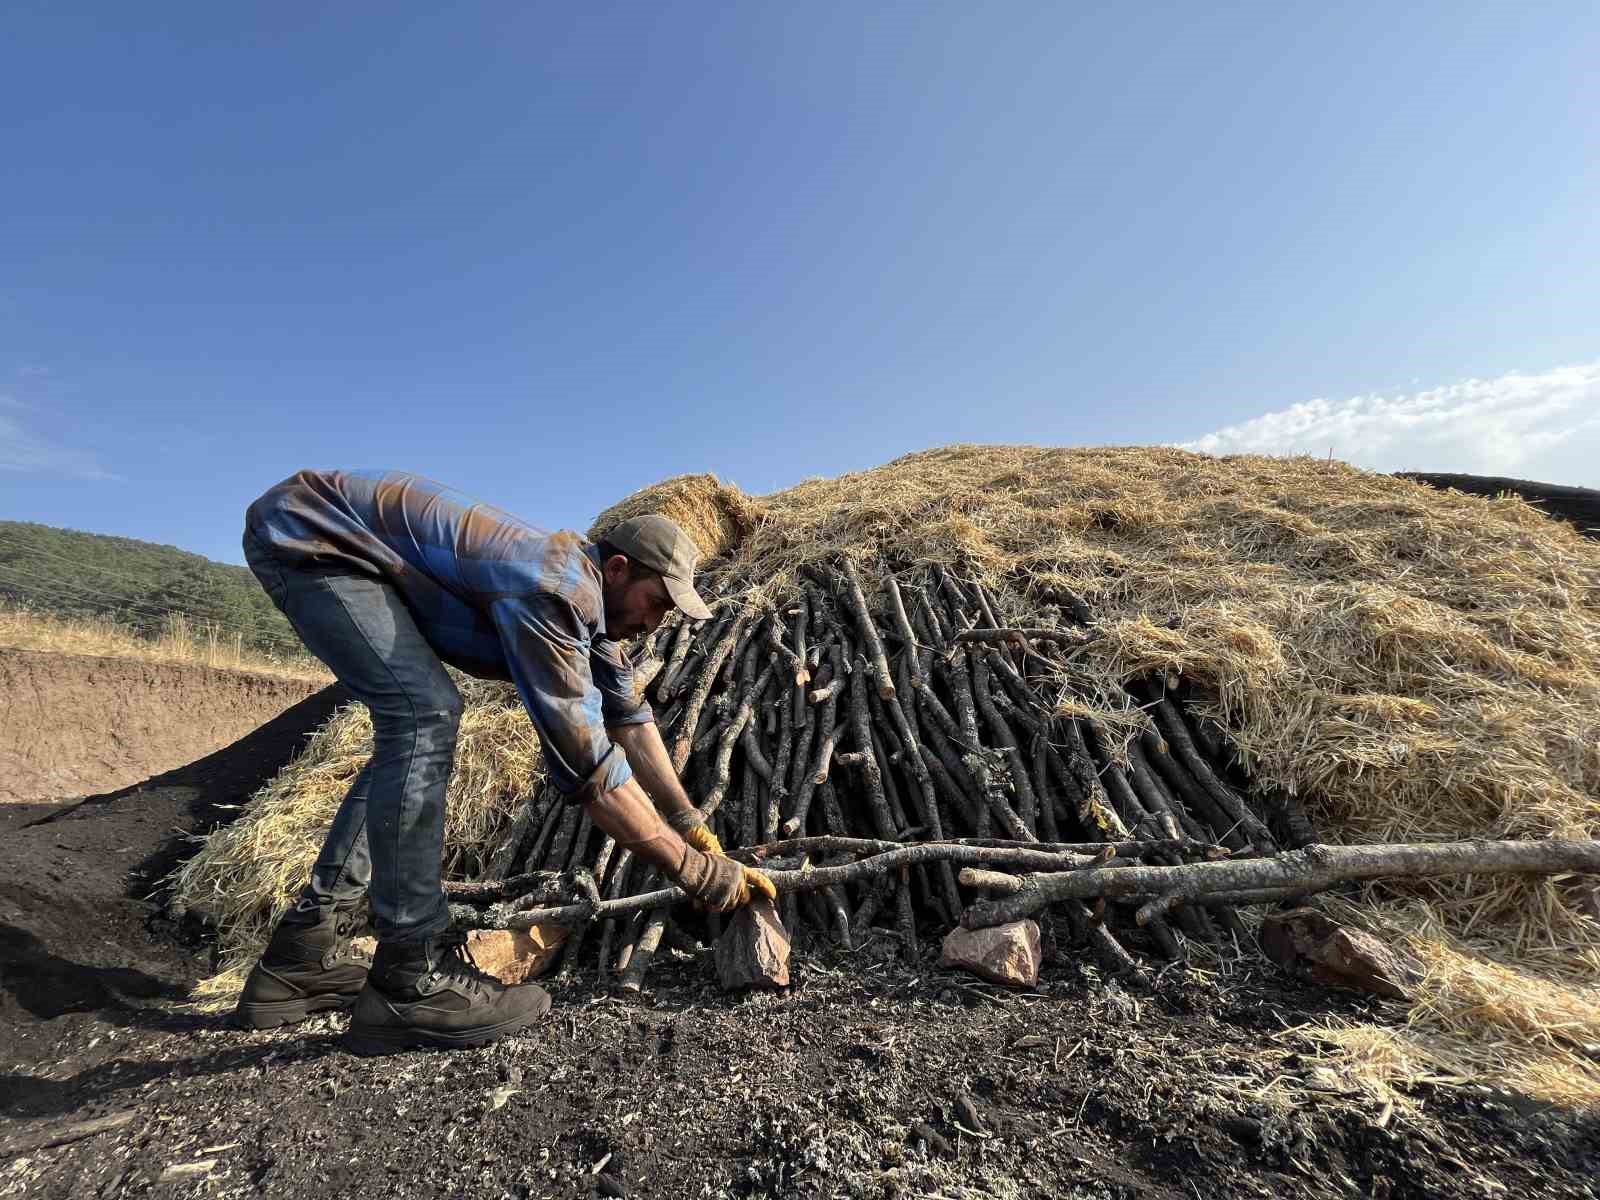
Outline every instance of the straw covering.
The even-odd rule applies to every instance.
[[[312,738],[301,755],[254,795],[244,816],[213,833],[176,876],[176,903],[218,927],[222,973],[200,985],[196,1000],[230,1002],[278,920],[306,881],[336,809],[372,751],[372,726],[365,707],[354,704],[338,710]],[[537,788],[543,777],[537,738],[511,686],[456,677],[465,705],[447,803],[444,868],[446,878],[475,878],[496,839],[509,822],[519,799]]]

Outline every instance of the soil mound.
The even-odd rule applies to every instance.
[[[145,930],[153,910],[145,899],[169,871],[198,846],[190,831],[207,831],[233,818],[246,799],[299,752],[307,736],[323,724],[347,693],[329,686],[291,706],[244,737],[196,762],[133,786],[60,807],[0,837],[0,1025],[29,1017],[46,1020],[68,1013],[121,1008],[137,1000],[183,996],[193,966],[170,939],[151,940]]]
[[[50,653],[0,648],[0,804],[48,802],[118,789],[191,762],[233,742],[321,689],[321,683],[198,666],[132,659]]]

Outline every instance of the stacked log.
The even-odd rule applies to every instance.
[[[825,938],[851,948],[869,937],[890,936],[911,961],[929,933],[993,923],[1053,905],[1108,971],[1137,978],[1142,954],[1181,960],[1190,938],[1221,946],[1246,941],[1235,905],[1276,902],[1397,864],[1409,872],[1416,856],[1362,861],[1344,876],[1292,797],[1247,795],[1232,746],[1219,728],[1198,715],[1189,693],[1163,676],[1129,684],[1129,698],[1150,716],[1138,737],[1118,739],[1100,720],[1057,712],[1062,656],[1096,638],[1092,614],[1077,596],[1051,596],[1061,626],[1007,627],[982,584],[936,566],[889,575],[870,595],[852,562],[809,572],[784,604],[766,608],[724,600],[706,623],[671,623],[643,643],[635,659],[660,730],[687,790],[730,855],[765,867],[779,886],[781,923],[791,934]],[[595,829],[585,814],[550,791],[529,799],[481,882],[450,887],[460,924],[517,928],[545,921],[576,926],[563,951],[562,970],[576,969],[599,930],[598,969],[637,989],[662,946],[689,941],[673,920],[683,894]],[[1595,844],[1585,842],[1551,869],[1595,869]]]

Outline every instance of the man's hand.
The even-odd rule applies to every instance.
[[[677,881],[691,898],[708,908],[718,912],[732,911],[748,903],[758,893],[773,902],[777,897],[776,887],[764,873],[719,855],[706,854],[689,845],[678,872]]]
[[[725,852],[719,840],[696,809],[690,808],[685,811],[672,814],[667,819],[667,824],[682,837],[687,844],[696,849],[710,855],[725,856]]]

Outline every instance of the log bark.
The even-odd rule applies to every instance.
[[[1023,757],[1015,735],[994,704],[986,655],[979,653],[973,660],[973,691],[977,706],[994,740],[1005,753],[1010,769],[1012,788],[1017,800],[1015,811],[1023,830],[1030,836],[1036,836],[1038,802],[1031,783],[1027,764]]]
[[[1184,835],[1172,800],[1163,782],[1158,779],[1143,750],[1142,739],[1136,739],[1128,748],[1130,782],[1144,806],[1157,820],[1166,836],[1177,839]]]
[[[909,690],[884,704],[897,710],[904,729],[902,753],[912,758],[906,767],[916,789],[918,819],[925,828],[927,837],[932,840],[944,840],[946,836],[944,815],[940,810],[938,789],[921,742],[920,728],[912,695]],[[959,919],[961,904],[952,869],[947,863],[938,867],[939,886],[948,919],[953,922]],[[914,647],[908,646],[901,656],[899,668],[903,676],[909,675],[915,666]]]
[[[833,754],[836,731],[838,698],[836,693],[823,703],[817,729],[818,741],[810,768],[798,784],[793,812],[783,826],[783,831],[788,835],[803,831],[811,799],[817,785],[827,780]],[[827,648],[836,676],[842,676],[843,670],[840,647],[835,643]]]
[[[527,842],[536,833],[544,814],[543,806],[548,798],[542,791],[534,790],[524,797],[505,839],[491,857],[483,873],[485,881],[499,880],[509,876],[520,861]]]
[[[1210,828],[1210,833],[1219,841],[1231,849],[1243,852],[1249,847],[1249,841],[1228,815],[1170,752],[1169,744],[1153,729],[1141,733],[1142,747],[1147,759],[1194,820]]]
[[[670,909],[664,906],[654,910],[648,915],[644,927],[634,945],[631,956],[620,980],[620,986],[625,990],[637,992],[642,989],[644,977],[652,964],[659,947]]]
[[[1055,854],[1024,848],[1006,849],[945,843],[903,846],[851,863],[766,872],[780,893],[817,891],[827,887],[853,884],[923,864],[944,861],[966,865],[1009,866],[1047,872],[1030,878],[1046,878],[1075,867],[1093,867],[1087,856]],[[593,920],[610,920],[665,905],[673,905],[687,897],[683,890],[674,886],[603,901],[598,905],[588,902],[541,907],[511,914],[500,928],[526,928],[534,924],[574,925]],[[1141,869],[1131,863],[1115,870],[1135,871]]]
[[[575,803],[564,803],[560,821],[543,865],[545,869],[559,872],[564,868],[571,850],[573,839],[583,814],[582,806]]]
[[[916,843],[919,847],[948,846],[1019,853],[1018,861],[1042,855],[1071,855],[1087,858],[1108,854],[1119,862],[1159,855],[1195,856],[1213,860],[1228,858],[1228,851],[1212,843],[1185,839],[1163,839],[1042,843],[1001,839],[955,838],[936,843],[928,842]],[[730,857],[756,866],[766,861],[804,855],[819,857],[842,855],[869,855],[908,848],[903,843],[893,840],[830,836],[811,836],[776,841],[756,846],[742,847],[729,852]]]
[[[1232,905],[1270,904],[1301,899],[1311,893],[1300,887],[1250,889],[1230,892],[1226,891],[1208,894],[1204,898],[1207,905],[1224,903]],[[1136,924],[1143,926],[1152,920],[1162,918],[1192,903],[1191,899],[1181,894],[1169,893],[1146,902],[1137,909],[1135,915]]]
[[[527,873],[540,869],[544,864],[550,843],[568,806],[555,788],[547,784],[544,788],[543,812],[540,820],[539,831],[528,846],[525,855],[516,865],[515,873]]]
[[[849,719],[856,746],[865,755],[861,767],[865,796],[878,836],[891,839],[899,830],[889,808],[881,769],[872,751],[872,735],[867,700],[866,663],[858,657],[851,675]]]
[[[722,666],[732,653],[738,642],[746,621],[746,615],[742,612],[737,615],[709,653],[698,674],[692,687],[682,720],[679,738],[673,750],[672,759],[674,770],[681,774],[688,759],[700,713]]]
[[[725,795],[729,783],[733,748],[751,717],[757,700],[765,691],[773,676],[774,666],[770,661],[754,683],[742,682],[737,707],[719,739],[710,789],[698,807],[702,815],[708,818],[717,810]],[[749,674],[749,666],[744,671]]]
[[[1085,739],[1081,723],[1073,717],[1059,723],[1069,752],[1063,764],[1064,778],[1069,777],[1082,793],[1084,805],[1081,814],[1085,830],[1098,830],[1110,838],[1126,840],[1131,832],[1117,814],[1108,797]]]
[[[1400,844],[1341,847],[1317,845],[1275,856],[1172,866],[1135,866],[1032,876],[1029,890],[1003,901],[970,906],[962,920],[970,927],[1020,919],[1059,899],[1145,894],[1207,900],[1212,895],[1264,889],[1298,889],[1305,895],[1344,882],[1388,878],[1417,878],[1461,874],[1600,874],[1600,841],[1475,841],[1433,844]]]
[[[561,873],[552,871],[537,871],[494,880],[474,881],[446,881],[442,884],[447,901],[474,904],[487,904],[518,898],[537,893],[549,896],[548,904],[562,895],[563,885]]]
[[[898,583],[892,574],[886,578],[886,587],[891,603],[891,613],[897,631],[903,643],[903,653],[909,665],[912,687],[919,690],[923,681],[917,655],[921,647],[912,628]]]
[[[880,636],[862,590],[859,576],[853,563],[847,558],[842,561],[845,580],[845,597],[852,611],[865,648],[865,656],[874,676],[879,697],[888,700],[897,694]]]
[[[665,664],[656,681],[656,695],[658,702],[666,702],[672,698],[674,688],[687,659],[693,640],[694,627],[691,621],[684,619],[677,625]]]
[[[1140,830],[1140,824],[1148,814],[1134,792],[1125,775],[1114,759],[1111,738],[1102,725],[1092,719],[1081,721],[1087,745],[1099,779],[1118,814],[1133,831],[1148,836],[1151,830]]]
[[[1218,777],[1196,748],[1187,728],[1169,697],[1162,696],[1150,707],[1159,729],[1172,751],[1218,808],[1232,820],[1259,852],[1270,852],[1278,847],[1268,828],[1249,809],[1243,799]]]
[[[796,654],[802,663],[808,663],[808,649],[809,617],[811,605],[808,591],[802,590],[799,596],[793,632]],[[809,668],[806,681],[796,678],[791,705],[791,727],[799,725],[804,720],[804,686],[811,678]]]
[[[1044,628],[972,628],[956,634],[954,639],[957,643],[976,642],[1026,646],[1027,641],[1047,641],[1079,645],[1085,644],[1094,639],[1095,634],[1074,630],[1059,630]]]
[[[898,873],[898,885],[895,896],[896,904],[896,925],[901,937],[901,958],[907,963],[913,965],[921,958],[912,903],[911,871],[903,866]]]
[[[782,817],[782,806],[789,796],[788,781],[794,746],[793,706],[789,696],[803,696],[803,688],[795,684],[786,694],[780,687],[779,719],[776,750],[772,761],[760,826],[760,837],[764,842],[776,838]]]
[[[747,754],[741,771],[739,844],[748,845],[758,842],[761,811],[764,807],[761,796],[762,782],[751,757]],[[747,732],[755,726],[753,721],[747,728]]]
[[[1042,732],[1032,736],[1030,747],[1030,773],[1039,802],[1039,818],[1038,831],[1044,841],[1054,842],[1060,840],[1060,833],[1055,814],[1057,806],[1049,782],[1048,766],[1045,753],[1047,742]]]

